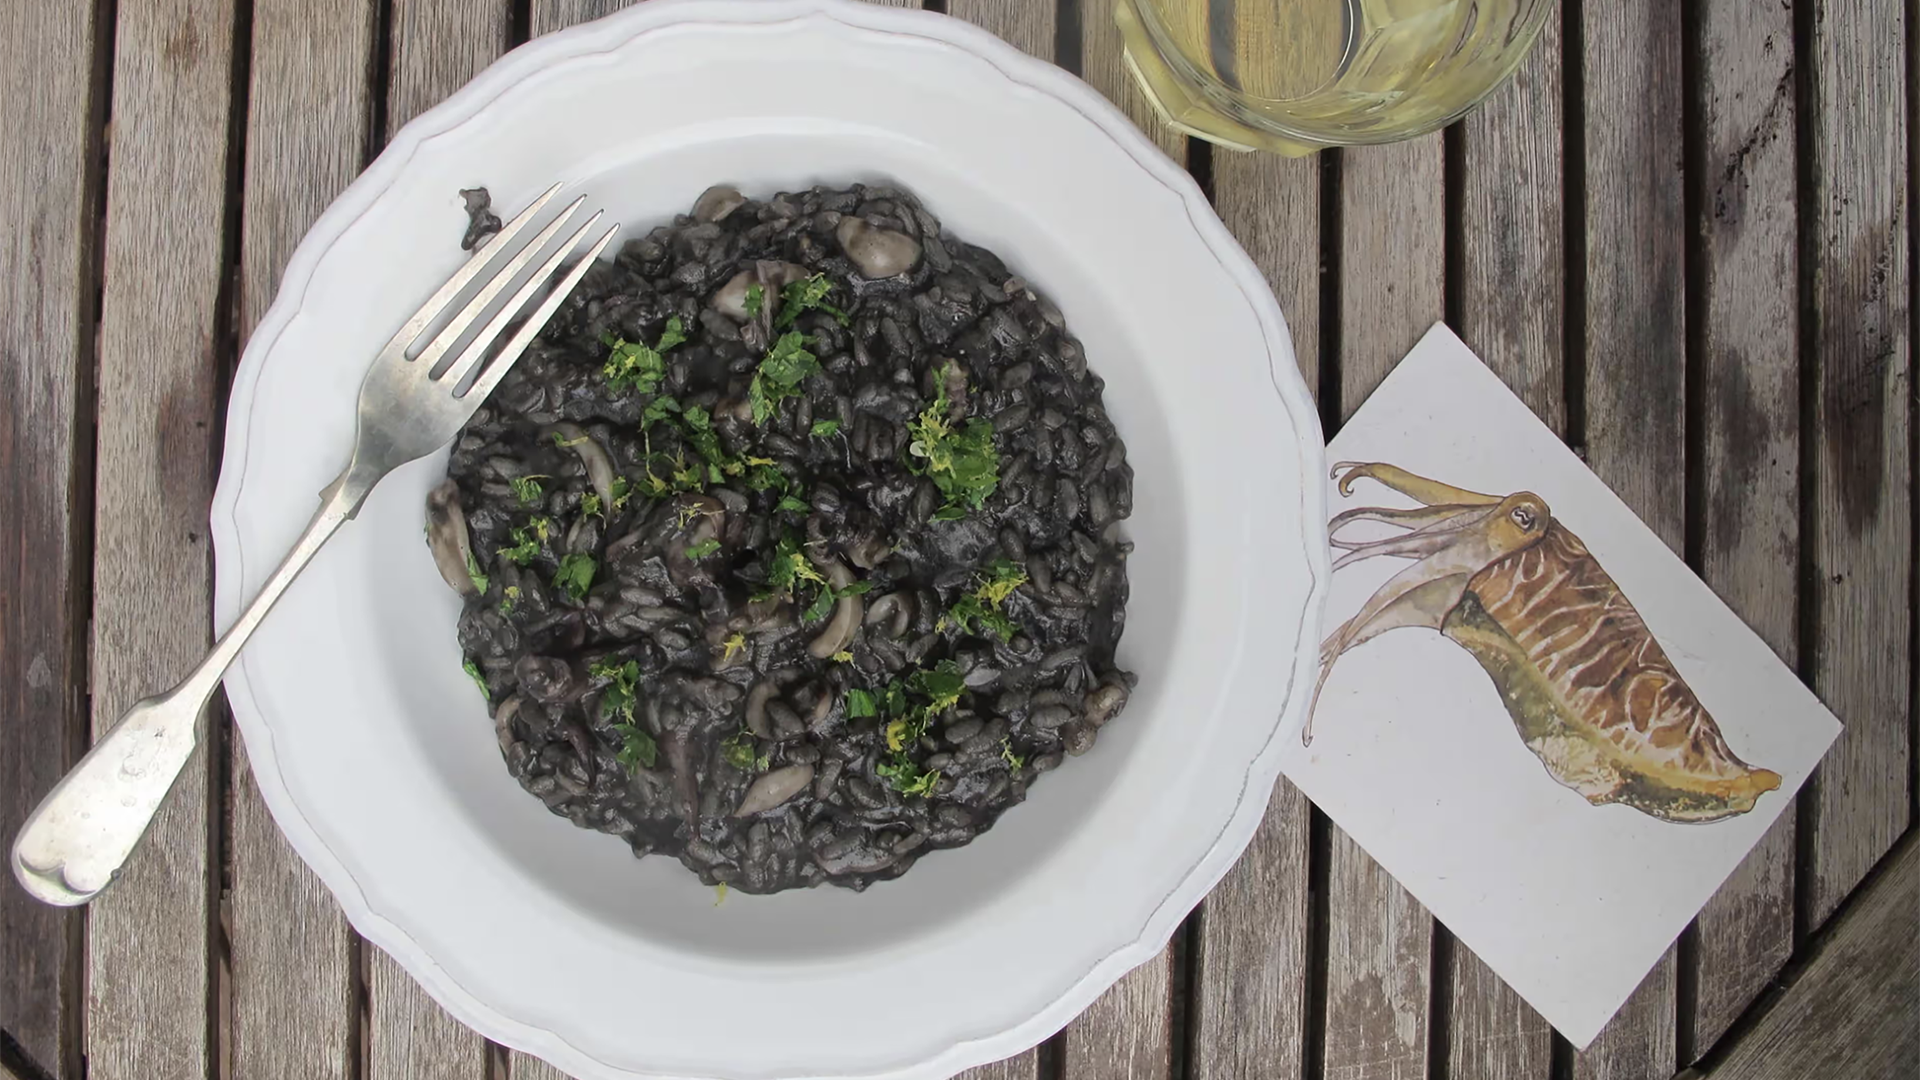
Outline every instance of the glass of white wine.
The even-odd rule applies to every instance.
[[[1552,0],[1115,0],[1115,17],[1125,40],[1128,67],[1158,109],[1176,128],[1228,147],[1300,155],[1328,146],[1392,142],[1433,131],[1468,111],[1507,78],[1525,56],[1553,7]]]

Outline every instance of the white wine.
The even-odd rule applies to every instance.
[[[1151,99],[1176,127],[1230,147],[1302,154],[1322,146],[1388,142],[1432,131],[1468,110],[1510,74],[1524,56],[1552,7],[1551,0],[1117,0],[1115,15],[1126,42],[1128,65]]]

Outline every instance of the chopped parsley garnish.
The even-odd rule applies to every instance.
[[[668,320],[659,341],[651,348],[642,343],[611,337],[606,340],[611,350],[603,369],[610,386],[616,390],[624,388],[643,394],[655,393],[666,375],[664,353],[687,340],[684,325],[677,315]]]
[[[910,753],[926,733],[933,718],[957,705],[966,686],[957,664],[950,659],[912,672],[905,680],[893,679],[883,691],[847,690],[847,709],[849,720],[875,716],[885,720],[881,732],[890,756],[877,763],[874,771],[902,795],[929,796],[940,777],[938,770],[923,770],[913,760]]]
[[[552,433],[552,437],[557,447],[564,449],[571,448],[589,440],[590,436],[583,435],[573,439],[568,439],[561,433],[557,431]]]
[[[811,437],[826,438],[839,434],[841,427],[841,422],[837,419],[829,419],[814,422],[811,426],[810,431]]]
[[[743,307],[748,317],[757,317],[760,313],[764,303],[765,293],[763,286],[757,283],[748,286],[745,291]]]
[[[908,468],[917,475],[929,476],[947,500],[933,515],[933,520],[957,520],[970,509],[979,509],[997,487],[999,462],[991,421],[976,417],[968,420],[963,428],[955,429],[948,415],[952,406],[946,387],[953,367],[950,360],[935,373],[936,395],[934,402],[907,425],[910,437]]]
[[[463,669],[480,690],[484,697],[490,700],[491,692],[485,677],[475,661],[468,659],[463,663]]]
[[[758,753],[754,738],[750,731],[743,729],[721,743],[720,750],[722,759],[740,771],[749,773],[766,769],[769,762],[768,755]]]
[[[593,581],[598,566],[593,558],[584,554],[574,553],[562,557],[554,577],[554,584],[562,588],[576,601],[583,600]]]
[[[598,494],[593,492],[587,492],[582,495],[580,502],[581,513],[586,516],[592,516],[601,515],[603,509],[601,500]]]
[[[622,476],[614,479],[610,487],[610,492],[612,496],[612,510],[618,511],[624,508],[631,496],[631,484],[626,477]]]
[[[524,505],[537,504],[545,493],[540,480],[547,478],[543,473],[512,478],[509,483],[517,499]]]
[[[504,598],[498,609],[501,616],[510,615],[514,609],[521,594],[521,588],[517,585],[509,585],[503,590]]]
[[[536,516],[524,527],[513,527],[509,529],[509,536],[513,546],[497,549],[497,555],[521,566],[526,566],[539,554],[542,545],[549,536],[551,521],[543,516]]]
[[[1015,771],[1025,766],[1025,758],[1014,753],[1009,738],[1002,738],[1001,743],[1002,759]]]
[[[1006,599],[1028,579],[1023,567],[1009,560],[994,560],[977,579],[977,588],[961,598],[938,621],[937,628],[942,629],[949,625],[956,626],[961,634],[973,634],[977,622],[981,633],[994,635],[1004,642],[1012,637],[1018,627],[1000,610]]]
[[[623,663],[596,662],[589,667],[590,677],[609,680],[600,698],[599,711],[602,719],[617,715],[631,723],[638,700],[637,692],[639,673],[638,661],[628,660]]]
[[[808,502],[790,495],[784,495],[777,505],[776,509],[782,511],[791,511],[799,513],[810,513],[813,507]]]
[[[711,555],[720,550],[722,544],[716,539],[709,538],[687,547],[684,552],[686,557],[690,560],[699,560]]]
[[[803,614],[803,621],[810,622],[825,618],[833,608],[836,600],[833,589],[824,586]]]
[[[490,579],[483,571],[474,555],[469,551],[466,558],[466,567],[471,582],[478,593],[485,594],[488,590],[490,583]]]
[[[660,421],[682,412],[682,407],[678,400],[670,395],[658,395],[651,400],[642,414],[640,425],[643,430]]]
[[[648,732],[631,722],[620,722],[612,725],[613,729],[622,739],[622,745],[616,756],[616,761],[629,768],[641,767],[652,768],[659,758],[656,742]]]
[[[806,347],[810,339],[803,333],[794,330],[781,336],[761,363],[749,386],[748,396],[755,425],[764,425],[777,411],[780,401],[799,394],[799,384],[821,369],[817,359]]]
[[[807,278],[785,285],[781,298],[782,304],[775,326],[781,329],[791,326],[800,315],[809,310],[820,310],[832,315],[843,327],[851,323],[847,313],[824,301],[834,285],[822,274],[817,273]]]

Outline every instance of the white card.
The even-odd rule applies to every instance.
[[[1435,325],[1329,445],[1329,461],[1388,467],[1334,470],[1352,481],[1349,494],[1330,483],[1336,564],[1323,625],[1323,683],[1310,729],[1289,734],[1283,770],[1318,806],[1576,1046],[1584,1049],[1776,818],[1838,733],[1839,723],[1773,652],[1444,325]]]

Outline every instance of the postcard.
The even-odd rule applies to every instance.
[[[1329,534],[1335,557],[1311,716],[1287,738],[1285,774],[1468,946],[1576,1046],[1585,1048],[1775,819],[1839,732],[1838,721],[1760,639],[1444,325],[1435,325],[1330,444]]]

